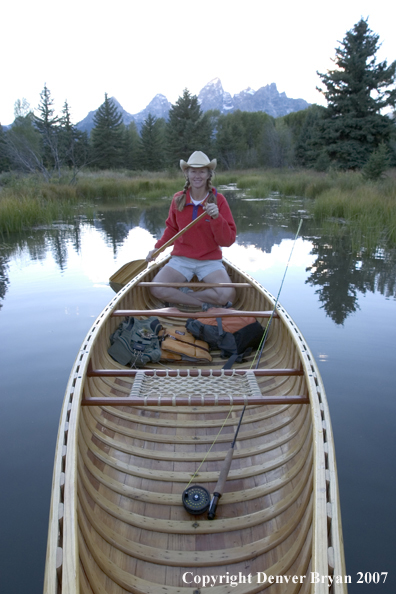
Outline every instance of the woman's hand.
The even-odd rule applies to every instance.
[[[152,250],[147,254],[146,259],[147,262],[153,261],[156,258],[153,258],[154,253],[158,250],[154,249]]]
[[[219,214],[219,210],[217,205],[213,203],[210,203],[206,205],[206,211],[209,216],[214,219],[218,218]]]

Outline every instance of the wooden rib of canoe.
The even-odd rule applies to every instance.
[[[55,458],[44,588],[46,594],[120,594],[126,592],[141,594],[199,594],[205,586],[214,594],[239,593],[343,593],[347,591],[334,445],[326,394],[316,363],[300,331],[284,309],[279,304],[257,371],[251,370],[253,355],[227,372],[221,371],[224,362],[215,351],[212,362],[205,365],[157,364],[137,373],[114,362],[108,354],[109,338],[125,315],[156,315],[164,326],[184,324],[188,317],[202,317],[202,313],[163,307],[152,295],[148,286],[166,259],[137,276],[116,295],[94,323],[80,349],[68,383],[61,417]],[[247,404],[225,488],[214,520],[208,520],[206,514],[192,515],[182,506],[182,493],[192,480],[212,493],[236,428],[243,404]],[[274,306],[274,298],[254,280],[225,260],[226,266],[237,293],[234,310],[253,312],[264,327]],[[246,388],[247,379],[252,378],[257,391],[251,395]]]

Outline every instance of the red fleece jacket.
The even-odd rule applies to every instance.
[[[219,209],[219,215],[217,219],[212,219],[209,215],[201,220],[175,241],[172,256],[182,256],[202,260],[222,259],[222,253],[220,246],[227,247],[232,245],[236,238],[236,226],[228,204],[224,196],[218,192],[217,197],[217,205]],[[191,201],[189,190],[187,190],[185,207],[182,211],[178,211],[175,204],[175,198],[183,193],[176,193],[171,204],[163,236],[155,244],[156,249],[161,247],[204,211],[201,205],[195,206]]]

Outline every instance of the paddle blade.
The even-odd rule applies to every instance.
[[[125,285],[136,276],[147,268],[148,264],[147,260],[137,260],[125,264],[110,277],[110,282],[121,285]]]

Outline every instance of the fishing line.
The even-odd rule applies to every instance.
[[[232,405],[230,410],[220,429],[203,460],[198,468],[194,473],[186,488],[183,493],[183,504],[185,508],[189,513],[198,515],[203,513],[208,510],[208,520],[214,519],[219,499],[221,497],[224,484],[227,478],[233,455],[233,451],[246,408],[246,403],[242,410],[232,443],[228,452],[212,497],[211,499],[208,490],[199,485],[194,485],[190,487],[191,483],[208,457],[233,409]],[[257,370],[260,360],[271,325],[274,316],[278,305],[279,298],[294,249],[304,219],[300,219],[299,225],[295,236],[290,254],[272,312],[264,331],[262,339],[251,364],[250,368],[251,370],[257,358],[256,368]]]
[[[197,469],[192,476],[189,482],[183,492],[182,497],[183,506],[191,515],[199,515],[207,511],[210,505],[211,499],[209,491],[204,487],[200,485],[194,485],[190,486],[193,480],[197,475],[202,465],[203,465],[216,442],[228,419],[233,409],[232,405],[229,412],[204,458]]]
[[[230,410],[221,427],[204,458],[196,471],[195,471],[186,487],[186,489],[187,489],[195,477],[198,473],[201,467],[204,463],[206,460],[211,450],[214,446],[227,421],[233,409],[233,406],[231,406]]]
[[[271,315],[269,319],[265,328],[263,336],[260,343],[259,347],[256,352],[250,367],[251,370],[257,358],[257,363],[254,369],[257,369],[259,364],[260,360],[270,328],[272,320],[275,314],[277,307],[279,298],[284,282],[289,265],[291,261],[292,256],[297,239],[299,235],[303,220],[301,217],[299,224],[293,243],[291,251],[289,257],[277,296],[274,305]],[[234,447],[241,424],[244,413],[246,409],[246,403],[242,410],[237,428],[235,434],[231,447],[232,448]]]
[[[218,481],[208,508],[208,520],[214,520],[218,503],[223,491],[226,480],[228,475],[232,460],[234,448],[242,421],[246,408],[246,403],[242,410],[232,443],[224,461],[223,467],[220,472]],[[256,370],[260,361],[260,360],[270,328],[272,320],[275,314],[277,307],[279,298],[294,249],[302,224],[303,219],[300,219],[300,221],[289,258],[286,267],[275,303],[270,317],[265,329],[258,351],[255,356],[250,367],[251,370],[255,361],[257,357]]]
[[[284,283],[288,268],[290,264],[292,256],[296,242],[299,235],[303,220],[301,217],[299,224],[293,243],[289,258],[287,263],[278,293],[274,305],[271,315],[266,325],[262,339],[258,349],[257,350],[253,360],[250,368],[252,368],[255,361],[258,357],[256,368],[257,369],[265,344],[270,328],[272,321],[276,311],[279,299],[280,294]]]

